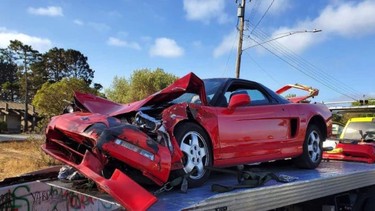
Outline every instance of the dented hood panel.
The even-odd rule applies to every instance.
[[[139,110],[143,106],[151,105],[159,103],[163,103],[171,101],[177,98],[183,94],[188,92],[195,93],[199,95],[203,105],[207,105],[206,95],[204,86],[204,82],[197,76],[193,73],[190,73],[177,80],[172,84],[164,89],[142,100],[128,104],[119,104],[103,98],[93,95],[89,94],[85,94],[77,92],[75,94],[75,100],[77,101],[90,112],[95,113],[99,113],[111,116],[114,116],[128,113]]]

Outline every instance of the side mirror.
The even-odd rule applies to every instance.
[[[244,94],[240,93],[242,94],[236,94],[231,97],[229,103],[229,108],[232,109],[237,107],[246,106],[250,105],[250,98],[248,94]]]

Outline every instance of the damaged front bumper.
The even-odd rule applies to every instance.
[[[50,124],[47,130],[46,138],[46,142],[42,147],[43,151],[58,160],[73,167],[86,177],[94,181],[98,186],[109,194],[123,206],[127,209],[132,210],[145,210],[156,202],[157,198],[145,189],[119,168],[115,168],[109,177],[103,173],[107,165],[112,165],[110,162],[114,159],[118,162],[137,170],[157,184],[161,186],[168,180],[171,169],[171,154],[168,147],[158,143],[134,125],[126,124],[117,124],[108,128],[109,123],[105,122],[101,125],[106,125],[106,129],[99,129],[88,132],[87,128],[97,123],[87,123],[88,127],[73,131],[71,126],[67,127],[65,122],[74,122],[75,124],[82,125],[80,121],[90,121],[90,116],[74,116],[70,114],[57,117]]]
[[[366,143],[354,142],[352,143],[338,143],[334,149],[330,151],[327,151],[323,153],[323,158],[329,160],[339,160],[352,161],[370,163],[375,163],[375,144],[371,143]]]
[[[158,200],[157,198],[131,179],[128,176],[117,169],[115,170],[110,179],[104,178],[98,171],[102,169],[103,167],[101,163],[91,152],[87,151],[84,155],[82,162],[79,164],[70,161],[64,156],[59,152],[58,148],[53,147],[50,145],[43,144],[42,148],[45,152],[52,156],[56,159],[61,161],[73,167],[86,177],[96,182],[98,186],[109,194],[117,201],[127,210],[145,210]]]

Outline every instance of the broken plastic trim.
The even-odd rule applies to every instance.
[[[126,148],[137,153],[138,153],[143,156],[153,161],[154,161],[155,157],[156,156],[152,153],[139,147],[128,142],[124,141],[120,139],[116,139],[115,142],[116,144]]]
[[[154,118],[146,114],[145,114],[141,111],[139,111],[135,116],[135,120],[136,124],[142,128],[144,128],[148,129],[152,132],[154,133],[159,129],[162,124],[161,125],[161,121],[157,120]]]
[[[169,147],[170,152],[173,152],[173,146],[170,140],[170,137],[163,124],[162,121],[156,119],[146,114],[141,111],[138,111],[135,117],[135,124],[141,128],[146,128],[150,130],[154,133],[157,133],[158,137],[158,142],[164,141],[164,144]]]

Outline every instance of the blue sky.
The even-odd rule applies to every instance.
[[[0,8],[0,48],[8,47],[9,40],[17,39],[42,52],[54,47],[78,50],[88,57],[89,64],[95,71],[94,82],[100,83],[106,88],[110,87],[112,81],[115,76],[129,77],[134,70],[145,68],[155,69],[159,67],[179,77],[193,71],[201,78],[224,77],[235,77],[235,63],[237,51],[237,5],[235,0],[162,0],[156,1],[114,0],[108,1],[86,0],[77,1],[55,0],[2,0]],[[318,88],[321,94],[313,100],[319,102],[326,102],[375,97],[375,0],[317,0],[313,1],[303,0],[247,0],[245,19],[247,19],[241,69],[241,78],[257,81],[275,90],[287,83],[300,83]],[[308,32],[315,29],[323,30],[318,33]]]

